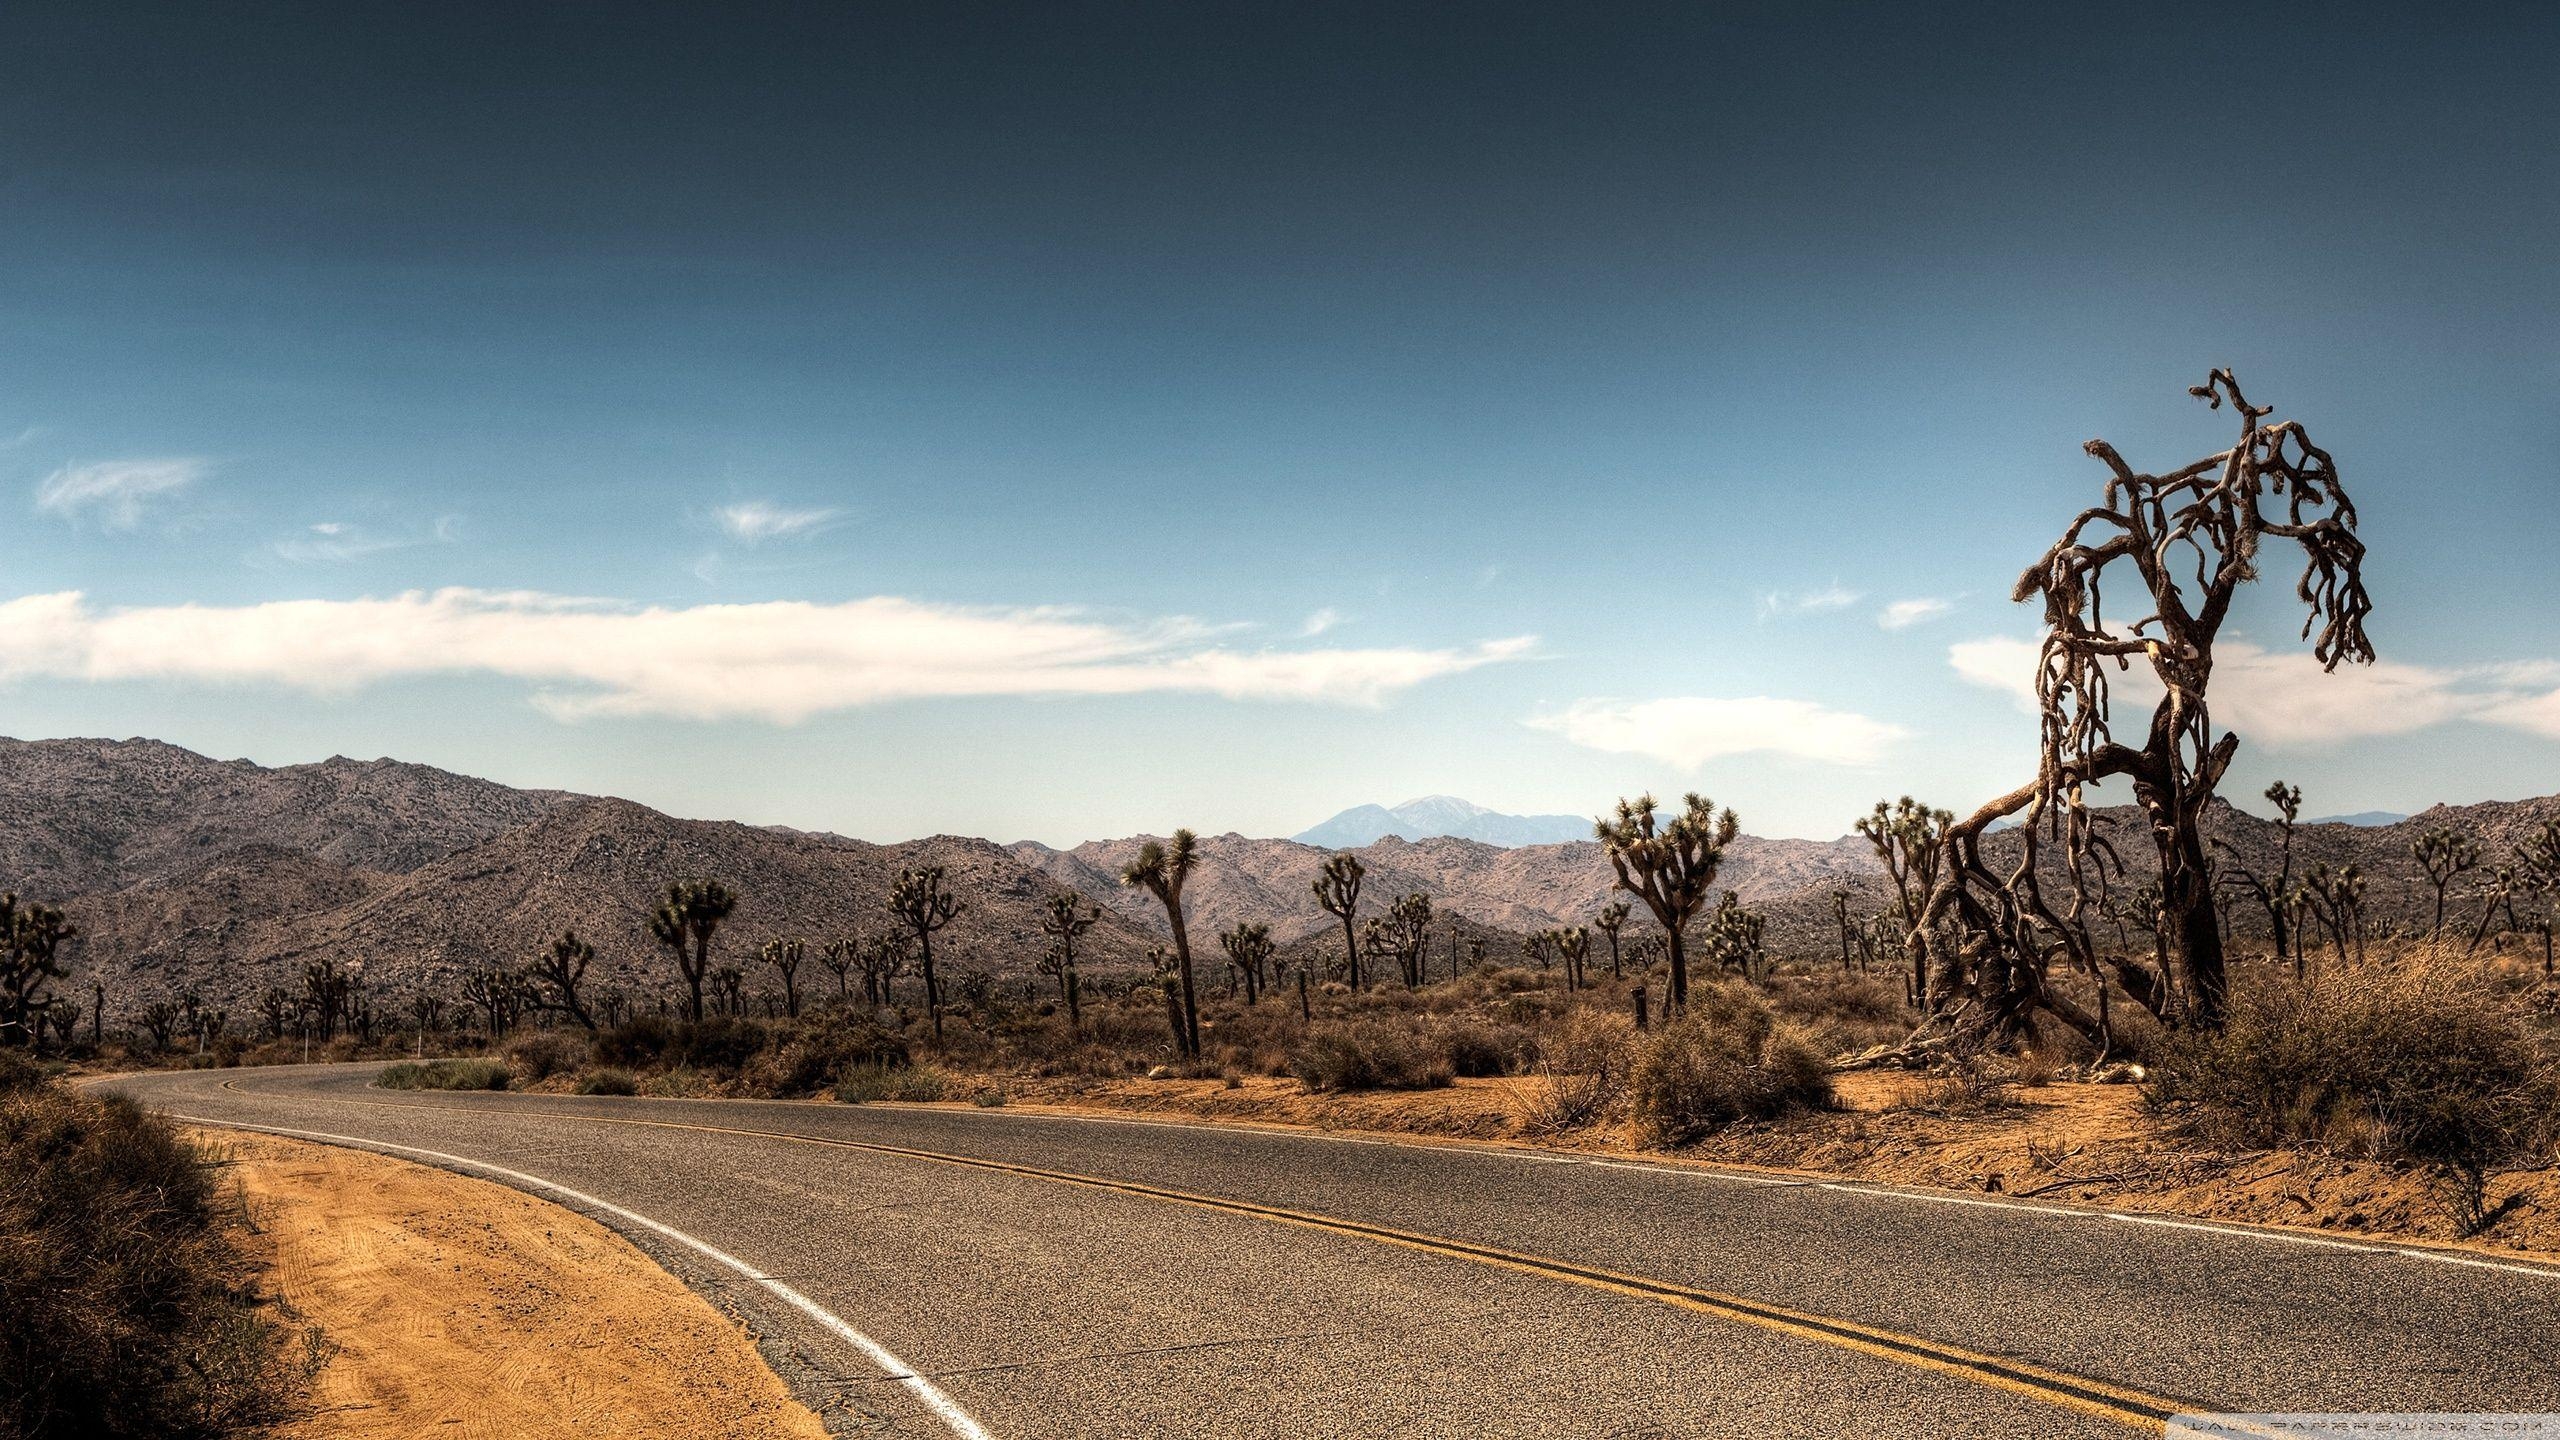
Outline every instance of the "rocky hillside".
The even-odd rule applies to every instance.
[[[521,790],[404,762],[339,760],[277,769],[208,759],[155,741],[0,741],[0,887],[67,908],[83,931],[75,963],[108,982],[120,1010],[181,987],[236,1005],[319,954],[363,963],[381,993],[423,983],[446,989],[467,968],[525,960],[546,937],[573,927],[598,947],[597,982],[646,991],[669,977],[641,927],[661,890],[673,878],[717,878],[743,894],[723,947],[740,964],[772,935],[830,937],[887,928],[880,900],[899,867],[942,863],[969,908],[937,944],[949,964],[1020,975],[1042,948],[1041,903],[1061,886],[1093,899],[1107,915],[1085,944],[1097,972],[1137,966],[1166,929],[1158,906],[1116,879],[1143,839],[1102,840],[1064,849],[943,836],[886,846],[775,827],[677,819],[627,801]],[[1382,840],[1355,850],[1368,869],[1363,915],[1415,890],[1508,962],[1526,931],[1589,920],[1611,897],[1609,865],[1594,842],[1502,847],[1447,837]],[[2368,913],[2379,929],[2426,927],[2433,899],[2408,851],[2414,837],[2440,826],[2473,837],[2492,867],[2560,807],[2555,797],[2432,809],[2389,825],[2308,824],[2295,837],[2296,875],[2316,863],[2355,864],[2368,876]],[[1215,933],[1244,919],[1269,923],[1288,954],[1338,951],[1338,922],[1317,907],[1309,884],[1330,851],[1292,840],[1211,836],[1185,898],[1198,955],[1215,972]],[[1807,957],[1837,953],[1831,895],[1845,889],[1860,916],[1885,905],[1885,882],[1865,842],[1745,838],[1733,845],[1720,880],[1768,915],[1772,948]],[[2274,824],[2223,806],[2212,824],[2233,862],[2272,875],[2280,836]],[[2105,814],[2136,885],[2150,875],[2146,835],[2129,809]],[[2475,873],[2455,885],[2451,922],[2476,918]],[[2233,906],[2232,928],[2245,939],[2265,932],[2250,906]],[[1446,964],[1447,929],[1435,936],[1434,971]],[[2012,832],[1990,838],[1994,856],[2018,841]],[[1629,934],[1652,928],[1639,912]]]

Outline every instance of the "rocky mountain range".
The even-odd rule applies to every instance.
[[[717,878],[743,896],[722,946],[740,964],[774,935],[829,937],[887,929],[880,901],[901,866],[941,863],[968,909],[936,942],[947,964],[1020,976],[1042,949],[1040,907],[1060,887],[1090,898],[1105,914],[1084,945],[1095,971],[1136,967],[1166,933],[1160,909],[1116,880],[1144,836],[1062,848],[940,835],[886,846],[825,834],[673,817],[629,801],[510,787],[409,763],[341,759],[277,768],[214,760],[157,741],[0,741],[0,888],[66,908],[83,933],[74,963],[132,999],[185,987],[235,1005],[323,953],[363,964],[377,987],[448,986],[472,967],[522,961],[558,931],[574,928],[599,948],[594,983],[647,990],[665,982],[667,968],[642,926],[669,880]],[[1611,898],[1609,865],[1592,840],[1508,846],[1444,836],[1354,846],[1367,869],[1363,913],[1414,891],[1507,961],[1527,931],[1588,920]],[[1885,878],[1864,839],[1826,841],[1741,837],[1729,850],[1719,882],[1768,915],[1772,948],[1809,957],[1836,953],[1835,890],[1862,916],[1885,906]],[[2368,876],[2369,912],[2381,928],[2427,924],[2433,898],[2408,850],[2414,836],[2441,826],[2473,837],[2493,865],[2560,808],[2560,797],[2432,809],[2389,825],[2306,824],[2295,838],[2296,868],[2354,863]],[[1286,947],[1338,945],[1338,921],[1318,906],[1309,886],[1330,847],[1227,834],[1208,837],[1185,899],[1196,952],[1214,966],[1216,932],[1244,919],[1268,923]],[[2279,835],[2274,824],[2223,806],[2212,823],[2232,862],[2272,873]],[[2148,848],[2132,813],[2106,812],[2139,884]],[[2231,911],[2238,933],[2263,927],[2245,905]],[[2465,924],[2478,903],[2456,899]]]

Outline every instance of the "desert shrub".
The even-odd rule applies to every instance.
[[[537,1083],[549,1077],[576,1072],[587,1059],[591,1048],[589,1040],[581,1033],[553,1030],[528,1032],[510,1041],[504,1051],[510,1070],[525,1083]]]
[[[761,1093],[800,1097],[824,1092],[854,1068],[889,1069],[905,1067],[911,1058],[904,1038],[867,1018],[832,1012],[795,1028],[781,1043],[757,1059],[752,1069],[753,1089]]]
[[[1428,1031],[1428,1038],[1453,1076],[1476,1078],[1505,1075],[1521,1068],[1534,1057],[1539,1046],[1530,1031],[1517,1027],[1500,1029],[1464,1020],[1444,1022]]]
[[[2496,982],[2457,958],[2420,955],[2399,964],[2323,970],[2304,981],[2267,977],[2235,990],[2225,1027],[2218,1036],[2183,1036],[2168,1046],[2148,1088],[2152,1099],[2163,1104],[2188,1102],[2211,1137],[2248,1145],[2310,1144],[2374,1158],[2417,1161],[2450,1172],[2457,1223],[2477,1229],[2479,1188],[2488,1169],[2544,1153],[2552,1142],[2560,1098],[2551,1047]]]
[[[585,1071],[579,1077],[575,1086],[575,1094],[591,1096],[631,1096],[637,1094],[637,1079],[627,1070],[615,1067],[601,1067]]]
[[[1639,1054],[1630,1071],[1629,1108],[1649,1144],[1683,1145],[1735,1122],[1770,1119],[1799,1110],[1826,1107],[1832,1100],[1827,1062],[1797,1034],[1781,1028],[1769,1007],[1742,985],[1706,984],[1692,990],[1689,1014],[1660,1028]]]
[[[1321,1028],[1310,1035],[1289,1061],[1290,1073],[1311,1090],[1354,1091],[1388,1089],[1408,1090],[1444,1087],[1452,1078],[1447,1060],[1425,1048],[1409,1030],[1375,1021],[1359,1021],[1348,1025]]]
[[[1637,1035],[1629,1018],[1613,1013],[1585,1009],[1569,1016],[1541,1045],[1533,1083],[1524,1090],[1520,1102],[1522,1124],[1533,1133],[1556,1134],[1596,1124],[1620,1103],[1627,1089]]]
[[[880,1101],[927,1103],[943,1100],[950,1090],[949,1081],[941,1072],[927,1068],[897,1068],[858,1066],[846,1072],[837,1082],[831,1094],[839,1102],[853,1104]]]
[[[513,1075],[505,1062],[486,1059],[465,1059],[399,1063],[386,1068],[374,1082],[382,1088],[406,1090],[475,1090],[502,1091],[509,1088]]]
[[[209,1179],[204,1155],[163,1123],[122,1098],[95,1099],[38,1084],[0,1063],[0,1247],[0,1436],[215,1437],[247,1433],[283,1419],[316,1365],[317,1346],[268,1319],[259,1308],[252,1269],[229,1244],[225,1227],[234,1205]]]
[[[1810,974],[1778,976],[1768,986],[1769,1003],[1782,1019],[1800,1028],[1808,1042],[1828,1055],[1852,1054],[1906,1038],[1914,1022],[1898,981],[1879,974],[1845,974],[1833,969]]]
[[[734,1016],[713,1016],[698,1022],[684,1022],[676,1026],[666,1058],[676,1066],[709,1071],[734,1073],[766,1046],[769,1038],[765,1027],[750,1019]]]
[[[600,1064],[636,1069],[652,1067],[663,1060],[675,1043],[675,1023],[666,1016],[641,1013],[599,1033],[593,1040],[591,1049],[594,1060]]]

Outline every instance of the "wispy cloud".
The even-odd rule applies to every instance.
[[[1933,597],[1917,597],[1891,601],[1878,612],[1877,623],[1886,630],[1899,631],[1943,616],[1953,609],[1951,600]]]
[[[442,517],[423,533],[393,535],[375,532],[350,522],[330,521],[315,523],[302,532],[272,542],[267,549],[277,558],[296,564],[344,564],[376,554],[434,544],[450,543],[459,535],[460,517]]]
[[[197,457],[123,460],[69,465],[54,472],[37,486],[35,504],[39,511],[74,520],[94,514],[107,530],[128,530],[137,526],[147,505],[190,488],[210,470],[209,463]]]
[[[750,545],[770,540],[792,538],[819,533],[842,521],[843,511],[833,508],[792,508],[761,500],[732,503],[717,510],[714,517],[721,529],[733,538]]]
[[[2246,641],[2227,638],[2216,647],[2214,677],[2207,696],[2217,725],[2275,749],[2302,749],[2361,739],[2409,734],[2457,720],[2473,720],[2560,738],[2560,689],[2553,689],[2555,668],[2541,661],[2453,669],[2385,660],[2369,666],[2344,665],[2329,673],[2305,650],[2271,651]],[[1968,682],[2010,694],[2023,709],[2032,710],[2040,650],[2035,640],[1990,637],[1951,645],[1949,663]],[[2138,661],[2126,671],[2108,674],[2120,724],[2151,711],[2162,694],[2147,665]]]
[[[1312,638],[1323,634],[1339,625],[1344,618],[1338,610],[1331,607],[1325,607],[1312,612],[1301,625],[1299,632],[1300,638]]]
[[[1219,642],[1226,629],[1179,617],[1143,622],[1104,621],[1072,608],[976,609],[885,596],[847,602],[648,607],[546,594],[451,589],[353,601],[286,601],[234,607],[188,605],[101,610],[73,591],[0,602],[1,681],[32,677],[278,685],[318,693],[344,693],[376,682],[435,675],[496,675],[533,685],[533,703],[558,718],[647,715],[792,723],[821,712],[905,700],[948,697],[1201,693],[1233,699],[1372,705],[1423,682],[1527,655],[1534,640],[1522,636],[1458,648],[1235,649]]]
[[[1762,597],[1758,609],[1759,619],[1766,620],[1780,615],[1819,613],[1841,610],[1853,605],[1863,598],[1862,592],[1851,591],[1836,581],[1822,589],[1805,592],[1769,592]]]
[[[1554,715],[1533,717],[1527,723],[1589,749],[1645,756],[1691,772],[1715,759],[1746,754],[1773,754],[1834,765],[1863,766],[1876,763],[1890,744],[1907,733],[1901,727],[1807,701],[1757,696],[1740,698],[1678,697],[1636,702],[1585,699]]]

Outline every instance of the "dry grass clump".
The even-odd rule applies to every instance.
[[[638,1094],[639,1080],[629,1071],[614,1067],[597,1067],[582,1072],[575,1083],[574,1093],[584,1096],[632,1096]]]
[[[1698,986],[1692,993],[1689,1014],[1661,1028],[1636,1059],[1629,1076],[1629,1112],[1648,1144],[1681,1146],[1737,1122],[1769,1119],[1831,1105],[1833,1094],[1827,1062],[1799,1034],[1781,1027],[1767,1004],[1742,984],[1717,983]]]
[[[176,1437],[195,1440],[250,1433],[284,1418],[322,1356],[316,1335],[297,1337],[262,1313],[249,1267],[224,1234],[236,1203],[214,1187],[203,1152],[122,1098],[95,1099],[55,1088],[14,1055],[0,1055],[0,1436]]]
[[[1854,974],[1828,968],[1811,973],[1776,972],[1769,976],[1764,993],[1773,1010],[1801,1029],[1808,1043],[1827,1055],[1851,1055],[1907,1038],[1914,1022],[1897,978],[1876,973]]]
[[[1533,1083],[1523,1089],[1518,1102],[1523,1128],[1533,1134],[1554,1135],[1595,1125],[1613,1113],[1625,1097],[1640,1039],[1629,1017],[1585,1009],[1572,1014],[1544,1040],[1535,1066]]]
[[[2552,1041],[2502,985],[2458,956],[2418,951],[2393,962],[2324,969],[2301,981],[2267,976],[2235,991],[2227,1024],[2217,1037],[2186,1037],[2169,1048],[2148,1092],[2157,1103],[2191,1105],[2198,1128],[2223,1143],[2257,1146],[2308,1144],[2356,1157],[2420,1162],[2442,1172],[2456,1223],[2468,1234],[2482,1227],[2485,1177],[2493,1168],[2547,1156],[2560,1132],[2560,1069]]]
[[[509,1066],[503,1061],[484,1059],[465,1059],[399,1063],[386,1068],[375,1081],[379,1087],[398,1090],[489,1091],[507,1091],[513,1079]]]
[[[575,1073],[588,1061],[590,1046],[584,1033],[564,1030],[537,1030],[521,1034],[508,1042],[503,1052],[508,1067],[521,1082],[532,1085],[556,1075]]]

